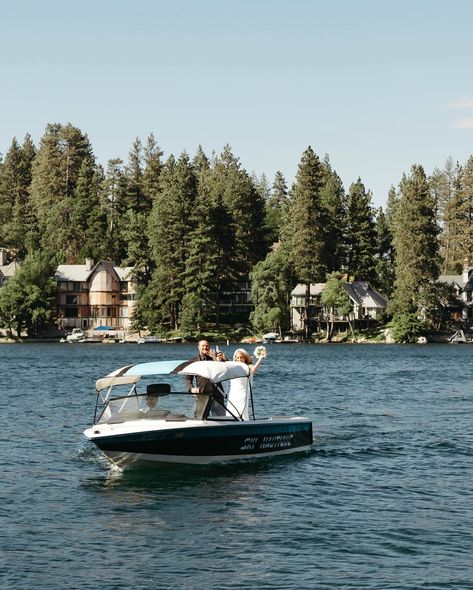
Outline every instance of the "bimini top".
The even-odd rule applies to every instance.
[[[249,368],[247,364],[231,361],[224,362],[210,361],[198,361],[194,362],[179,360],[173,361],[162,361],[143,363],[133,365],[129,365],[116,370],[96,382],[96,388],[97,392],[115,385],[121,385],[137,383],[142,376],[171,374],[188,375],[194,375],[204,377],[217,384],[230,379],[249,376]]]

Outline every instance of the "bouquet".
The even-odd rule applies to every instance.
[[[258,359],[267,357],[267,349],[263,346],[257,346],[254,351],[254,356]]]

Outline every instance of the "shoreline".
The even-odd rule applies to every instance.
[[[291,347],[296,347],[301,344],[322,345],[377,345],[410,344],[422,345],[431,344],[473,344],[473,342],[455,343],[449,342],[447,338],[445,340],[437,339],[431,341],[427,341],[408,343],[398,343],[390,341],[363,340],[351,342],[343,341],[294,342],[286,343],[282,342],[274,343],[267,343],[265,345]],[[61,342],[58,339],[48,338],[15,339],[0,337],[0,345],[5,344],[69,344],[108,345],[138,345],[143,346],[143,343],[139,343],[138,340],[117,341],[111,340],[84,342]],[[219,344],[221,343],[229,345],[246,346],[260,345],[265,343],[245,343],[238,341],[227,341],[215,339],[211,339],[211,341]],[[177,344],[197,344],[197,341],[173,342],[145,343],[146,346],[165,345],[174,346]]]

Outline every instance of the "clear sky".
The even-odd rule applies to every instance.
[[[48,122],[71,123],[88,134],[98,161],[105,165],[108,159],[118,157],[127,160],[132,142],[153,132],[166,157],[186,150],[192,157],[200,143],[208,156],[228,143],[247,171],[266,174],[270,183],[279,169],[292,184],[303,151],[309,144],[321,158],[327,153],[347,189],[359,176],[372,193],[375,206],[384,205],[390,185],[396,185],[414,163],[422,164],[429,175],[435,167],[442,168],[448,156],[463,164],[473,152],[473,1],[469,0],[93,0],[0,0],[0,152],[5,153],[14,136],[21,140],[28,131],[38,144]]]

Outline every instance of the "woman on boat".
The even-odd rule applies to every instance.
[[[244,363],[249,366],[249,379],[245,377],[238,378],[230,380],[230,388],[227,400],[227,407],[231,412],[244,420],[249,420],[249,400],[250,388],[252,385],[252,377],[266,356],[266,349],[264,349],[264,353],[259,356],[257,361],[254,365],[251,357],[247,351],[243,349],[238,349],[234,352],[233,361]]]

